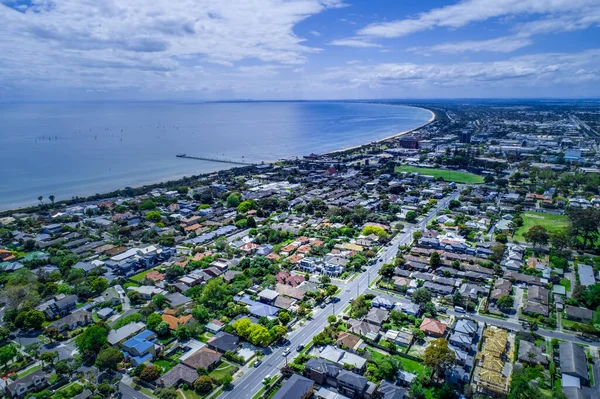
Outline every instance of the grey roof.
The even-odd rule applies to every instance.
[[[181,382],[184,382],[190,385],[198,378],[198,374],[196,370],[192,368],[182,364],[177,364],[174,368],[170,370],[161,377],[161,382],[163,386],[168,388],[176,385]]]
[[[109,344],[114,345],[122,341],[132,335],[144,329],[145,328],[145,324],[141,322],[132,322],[122,327],[117,330],[110,330],[107,337]]]
[[[592,266],[582,264],[578,264],[578,272],[580,280],[580,284],[584,286],[588,286],[593,284],[595,283],[594,272]]]
[[[74,399],[86,399],[92,396],[93,394],[92,390],[86,389],[85,390],[73,398]]]
[[[234,352],[237,348],[239,343],[239,338],[231,334],[224,332],[220,332],[217,334],[208,341],[208,346],[216,348],[224,352],[229,350]]]
[[[335,378],[343,368],[339,365],[328,361],[324,359],[318,358],[310,358],[305,365],[306,369],[318,371],[318,372],[327,374],[329,376]]]
[[[172,293],[165,296],[170,306],[175,307],[189,303],[193,300],[192,299],[177,292],[173,293]]]
[[[72,267],[72,268],[76,269],[80,269],[86,272],[86,273],[98,267],[90,263],[84,262],[79,262]]]
[[[571,342],[561,342],[559,346],[561,372],[567,374],[578,377],[586,381],[589,379],[586,356],[584,348]]]
[[[476,331],[477,333],[478,328],[477,324],[471,320],[463,319],[459,319],[456,323],[454,330],[457,332],[470,335],[475,333]]]
[[[566,305],[566,312],[567,316],[569,316],[584,320],[592,320],[594,313],[593,311],[585,308],[568,305]]]
[[[367,378],[363,376],[350,371],[345,370],[341,370],[337,377],[338,381],[350,386],[357,388],[357,390],[362,391],[364,390],[368,382]]]
[[[312,380],[301,376],[297,374],[293,374],[284,384],[277,392],[273,397],[273,399],[300,399],[304,398],[306,394],[310,391],[314,384]]]
[[[403,388],[395,385],[384,380],[381,383],[378,390],[382,395],[382,399],[403,399],[405,396],[407,391]]]
[[[548,361],[547,357],[543,354],[542,349],[538,347],[533,343],[523,340],[522,339],[519,346],[518,359],[522,362],[547,365]],[[531,353],[535,356],[530,357],[529,353]]]

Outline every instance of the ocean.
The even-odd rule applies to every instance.
[[[424,109],[392,105],[343,102],[217,102],[213,103],[98,103],[0,104],[0,210],[36,204],[40,194],[47,201],[50,194],[58,200],[98,193],[230,168],[228,164],[177,158],[176,154],[184,153],[191,156],[219,158],[249,162],[271,161],[283,158],[326,152],[363,144],[418,127],[428,121],[432,114]]]

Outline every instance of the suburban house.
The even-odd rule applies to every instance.
[[[47,378],[46,374],[42,370],[38,370],[24,377],[18,379],[11,383],[7,385],[6,390],[7,395],[12,398],[21,398],[25,397],[28,393],[33,392],[37,392],[43,389],[48,385]]]
[[[420,326],[420,330],[424,332],[425,334],[430,335],[436,337],[442,337],[446,330],[447,325],[437,320],[425,317],[422,322]]]
[[[70,314],[62,318],[51,323],[51,326],[58,329],[61,332],[74,330],[79,327],[83,327],[92,322],[92,315],[90,311],[85,310],[81,310]]]
[[[519,345],[518,360],[523,363],[527,363],[534,366],[540,364],[546,367],[548,364],[548,359],[544,353],[543,354],[542,348],[536,346],[535,344],[528,341],[522,340]]]
[[[239,339],[237,336],[224,332],[220,332],[209,340],[207,344],[209,348],[221,353],[229,351],[235,352],[237,350],[239,343]]]
[[[594,312],[591,310],[585,308],[568,305],[566,305],[565,309],[566,319],[571,320],[582,322],[590,322],[593,318]]]
[[[404,399],[407,394],[407,390],[392,383],[383,380],[379,386],[377,391],[381,399]]]
[[[169,330],[176,330],[181,325],[186,325],[193,319],[193,315],[184,315],[177,317],[175,311],[167,309],[163,314],[162,319],[163,321],[169,323]]]
[[[183,361],[183,364],[190,367],[195,370],[201,367],[207,370],[210,370],[217,365],[217,364],[221,359],[221,354],[205,346],[203,347]]]
[[[570,386],[581,387],[581,385],[589,385],[589,378],[586,354],[584,348],[571,342],[561,342],[559,345],[560,367],[563,387]]]
[[[301,376],[297,374],[293,374],[275,394],[272,398],[275,399],[307,399],[313,396],[313,392],[314,382],[306,377]]]
[[[183,364],[178,364],[162,376],[159,380],[159,384],[163,387],[167,388],[176,387],[180,384],[184,383],[191,387],[198,377],[199,376],[196,370],[187,366]]]
[[[154,342],[156,335],[152,330],[146,330],[133,337],[123,343],[122,346],[124,352],[127,357],[131,358],[132,364],[135,366],[151,359],[156,355],[156,345]]]
[[[38,310],[43,311],[48,319],[54,319],[57,317],[64,316],[68,314],[76,308],[77,302],[77,295],[67,295],[61,294],[54,297],[54,298],[38,307]]]
[[[132,322],[116,330],[110,330],[108,334],[107,339],[110,345],[115,345],[129,337],[141,331],[146,327],[144,323],[140,322]]]

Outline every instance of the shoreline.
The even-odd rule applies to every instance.
[[[236,166],[227,168],[219,169],[214,171],[197,174],[185,175],[178,177],[175,176],[158,181],[151,182],[117,188],[100,193],[95,193],[87,195],[82,194],[74,196],[69,199],[59,200],[55,202],[54,206],[66,205],[70,205],[114,197],[122,195],[124,191],[128,189],[135,190],[149,190],[175,184],[186,180],[193,179],[197,180],[215,173],[221,173],[249,167],[249,166]],[[422,109],[431,113],[431,118],[425,123],[417,127],[388,136],[380,139],[357,145],[327,152],[319,155],[333,155],[365,147],[373,144],[387,141],[410,133],[426,126],[435,121],[436,115],[434,111],[420,106],[416,106],[401,104],[392,104],[373,102],[368,102],[365,104],[397,106]],[[33,204],[2,209],[0,207],[0,217],[20,212],[29,213],[39,209],[39,205]],[[262,161],[253,165],[270,164],[282,161],[292,161],[302,159],[303,155],[298,155],[294,157],[282,158],[272,161]]]
[[[408,107],[417,108],[425,110],[431,113],[431,118],[427,122],[422,125],[415,128],[400,132],[390,136],[367,143],[349,147],[332,151],[322,154],[323,155],[331,155],[353,150],[367,146],[375,143],[379,143],[394,139],[413,132],[422,128],[430,124],[436,120],[436,114],[432,110],[422,107],[401,105],[401,106]]]

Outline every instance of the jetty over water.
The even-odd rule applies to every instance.
[[[238,165],[251,166],[255,164],[249,162],[239,161],[232,160],[219,158],[205,157],[192,156],[185,154],[179,154],[175,157],[181,158],[206,161],[224,163]]]

